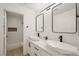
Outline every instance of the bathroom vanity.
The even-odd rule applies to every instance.
[[[61,4],[57,5],[54,7],[49,8],[49,10],[47,10],[43,12],[42,12],[38,15],[37,15],[35,19],[36,19],[36,32],[40,33],[46,33],[45,36],[46,34],[46,38],[49,40],[45,40],[44,38],[40,38],[40,36],[39,34],[38,37],[34,36],[28,36],[28,38],[26,40],[26,47],[25,45],[26,49],[26,52],[32,56],[73,56],[71,55],[75,56],[79,55],[79,51],[78,47],[75,46],[77,45],[73,46],[72,44],[69,44],[64,42],[68,42],[71,40],[72,42],[75,38],[74,34],[75,35],[77,32],[77,25],[76,21],[77,23],[77,18],[76,14],[77,10],[75,2],[73,5],[73,3],[71,4]],[[60,42],[58,41],[60,38]],[[41,36],[44,37],[42,34]],[[56,37],[53,36],[55,35]],[[73,37],[74,35],[74,38],[71,37]],[[52,30],[51,28],[52,26]],[[67,41],[68,39],[69,41]],[[50,38],[52,39],[49,39]]]
[[[47,47],[47,45],[45,41],[44,40],[36,41],[34,41],[29,39],[27,40],[27,44],[28,50],[27,48],[28,53],[32,56],[46,56],[59,55],[57,52],[49,50]]]
[[[69,56],[69,55],[72,56],[72,55],[78,55],[78,54],[76,54],[78,52],[78,48],[72,45],[69,44],[61,43],[61,42],[60,43],[56,41],[48,40],[47,41],[43,39],[41,39],[37,37],[28,37],[28,39],[27,39],[26,47],[28,48],[26,49],[29,55],[30,54],[30,56]],[[64,44],[64,47],[66,47],[66,49],[63,48],[61,44]],[[53,43],[53,45],[51,45]],[[59,47],[57,45],[59,45]],[[59,48],[60,47],[60,49]],[[72,48],[70,49],[70,48]],[[34,40],[35,39],[35,40]],[[51,42],[52,42],[52,43]],[[54,42],[54,43],[53,42]]]

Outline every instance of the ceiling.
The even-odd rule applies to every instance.
[[[30,8],[31,9],[35,11],[35,12],[39,12],[47,7],[52,4],[54,3],[18,3],[18,5],[19,5]]]

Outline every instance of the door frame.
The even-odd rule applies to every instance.
[[[7,56],[7,40],[8,34],[7,36],[8,31],[7,22],[7,12],[9,12],[21,15],[22,17],[22,29],[23,27],[22,31],[23,37],[22,36],[23,40],[22,38],[23,41],[22,46],[24,42],[24,15],[16,12],[10,11],[3,9],[5,14],[5,24],[4,22],[5,26],[5,33],[6,31],[5,36],[5,44],[4,42],[5,46],[5,56]],[[24,46],[23,45],[23,47],[24,47]],[[24,52],[23,53],[24,55]]]

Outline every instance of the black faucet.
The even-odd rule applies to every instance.
[[[63,38],[61,34],[59,37],[61,43],[62,41],[63,43]]]
[[[37,36],[40,37],[40,33],[37,33]]]

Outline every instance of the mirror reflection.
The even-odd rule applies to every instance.
[[[56,7],[55,7],[51,10],[53,10],[52,14],[53,12],[52,18],[53,16],[53,25],[52,23],[53,27],[53,32],[62,33],[75,33],[76,31],[76,4],[74,3],[63,3],[65,4],[61,4]]]

